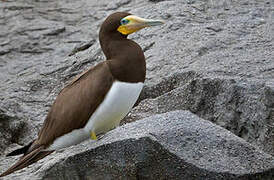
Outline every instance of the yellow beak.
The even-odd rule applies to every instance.
[[[146,19],[138,17],[133,15],[130,15],[122,19],[128,20],[126,21],[129,23],[125,24],[121,24],[118,28],[117,30],[121,33],[125,35],[128,35],[141,29],[147,27],[160,25],[164,24],[164,21],[160,20]]]

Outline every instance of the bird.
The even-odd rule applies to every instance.
[[[146,27],[162,25],[165,21],[142,18],[127,12],[115,12],[107,17],[101,25],[99,33],[99,40],[101,48],[106,58],[106,60],[99,63],[80,74],[61,90],[51,107],[38,134],[38,137],[27,145],[11,152],[6,156],[14,156],[23,154],[17,162],[0,175],[2,177],[28,166],[47,156],[53,152],[63,148],[78,144],[83,141],[88,139],[97,140],[97,136],[105,133],[117,127],[122,119],[127,115],[136,102],[140,94],[143,87],[146,75],[146,63],[144,54],[142,48],[127,36]]]

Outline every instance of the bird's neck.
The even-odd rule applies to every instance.
[[[127,36],[123,35],[120,33],[119,32],[109,33],[101,32],[100,30],[99,38],[101,47],[107,59],[112,59],[118,56],[119,56],[119,51],[120,53],[122,52],[118,49],[122,47],[120,46],[128,41]]]
[[[134,82],[143,82],[145,79],[146,66],[145,59],[143,52],[141,48],[138,44],[131,40],[117,31],[113,33],[102,33],[101,31],[99,35],[101,47],[108,61],[108,63],[113,74],[117,79],[121,81]]]

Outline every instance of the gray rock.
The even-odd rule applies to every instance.
[[[187,109],[201,117],[209,120],[222,126],[268,153],[274,153],[273,112],[274,63],[273,18],[273,2],[269,0],[264,1],[250,0],[233,1],[207,0],[189,0],[185,1],[173,0],[141,0],[137,2],[132,0],[99,1],[79,0],[81,1],[68,0],[64,3],[55,1],[40,1],[27,0],[21,1],[9,0],[0,2],[0,108],[4,116],[0,123],[0,155],[29,142],[30,140],[35,139],[49,108],[59,91],[72,77],[104,59],[98,41],[98,32],[100,25],[106,16],[116,11],[127,11],[143,17],[165,19],[166,25],[145,30],[129,36],[142,46],[147,60],[147,76],[145,88],[134,110],[123,122],[129,122],[159,113],[171,111],[177,109]],[[10,159],[0,156],[0,168],[9,166],[14,159]]]
[[[25,123],[23,120],[19,120],[15,117],[13,117],[5,112],[5,111],[0,109],[0,130],[1,128],[0,135],[0,155],[6,148],[6,147],[12,143],[17,142],[20,137],[19,135],[24,129]]]
[[[170,78],[158,84],[156,87],[166,84],[168,85],[173,82],[176,82],[177,86],[156,98],[147,98],[131,111],[129,115],[124,120],[124,122],[132,122],[155,114],[172,111],[173,110],[189,110],[193,113],[197,114],[198,116],[211,121],[225,128],[254,145],[259,147],[266,152],[274,155],[274,118],[273,114],[274,104],[274,85],[262,83],[255,81],[248,81],[240,79],[208,78],[202,78],[198,76],[189,76],[189,72],[176,76],[185,80],[180,82],[180,79]]]
[[[87,141],[81,145],[69,148],[63,152],[51,155],[37,164],[29,167],[23,171],[7,177],[6,179],[95,179],[212,179],[270,179],[274,177],[274,157],[259,150],[240,138],[228,131],[187,111],[175,111],[168,113],[157,115],[132,123],[122,126],[106,134],[103,138],[96,142]]]

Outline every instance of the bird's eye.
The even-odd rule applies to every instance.
[[[127,19],[123,19],[120,21],[121,25],[125,25],[129,23],[129,20]]]

